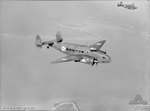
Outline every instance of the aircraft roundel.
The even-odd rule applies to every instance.
[[[64,53],[66,51],[66,47],[62,46],[61,49]]]

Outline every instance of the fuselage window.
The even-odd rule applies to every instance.
[[[80,53],[84,53],[84,51],[79,50],[78,52]]]
[[[68,48],[66,49],[69,51],[73,51],[71,52],[78,51],[73,49]]]

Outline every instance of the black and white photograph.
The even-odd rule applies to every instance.
[[[64,0],[43,0],[1,0],[0,3],[0,110],[3,111],[150,111],[150,0]]]

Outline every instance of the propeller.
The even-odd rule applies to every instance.
[[[92,67],[94,64],[98,65],[98,61],[94,58],[92,63]]]

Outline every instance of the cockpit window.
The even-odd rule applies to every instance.
[[[106,59],[106,57],[103,57],[103,59]]]

